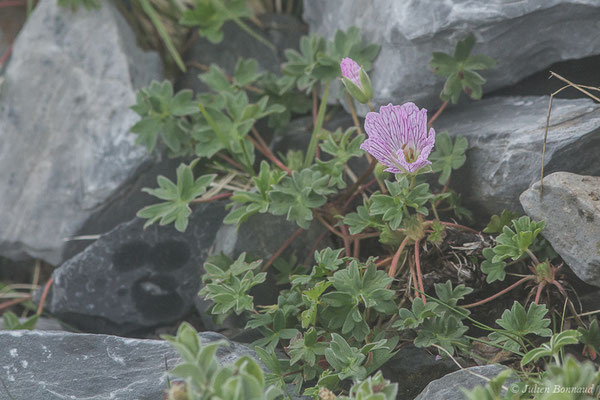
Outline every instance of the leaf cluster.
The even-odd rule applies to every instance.
[[[442,77],[447,78],[440,96],[443,101],[451,101],[453,104],[457,102],[463,90],[470,98],[478,100],[482,95],[482,85],[487,81],[477,71],[490,69],[495,66],[496,62],[491,58],[483,55],[471,55],[471,52],[476,42],[475,36],[471,33],[465,39],[458,41],[453,55],[448,54],[441,52],[434,52],[430,63],[430,67],[435,74]]]

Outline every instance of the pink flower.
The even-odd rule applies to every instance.
[[[362,143],[361,148],[371,154],[381,163],[387,167],[386,171],[393,173],[412,173],[432,163],[427,159],[433,148],[435,141],[435,132],[433,128],[427,131],[427,110],[418,108],[414,103],[409,102],[400,106],[391,104],[380,107],[380,112],[370,112],[366,115],[365,128],[368,138]]]
[[[343,58],[340,64],[341,72],[343,77],[349,80],[361,89],[363,89],[360,80],[360,72],[361,68],[359,64],[351,58]]]

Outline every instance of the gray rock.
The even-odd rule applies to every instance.
[[[298,48],[300,37],[305,33],[306,29],[296,18],[289,15],[277,14],[262,14],[259,19],[266,29],[262,30],[250,23],[255,30],[276,46],[275,52],[248,34],[233,22],[226,23],[223,27],[224,40],[220,43],[213,44],[202,38],[196,39],[183,57],[190,67],[188,71],[179,79],[177,87],[182,88],[189,88],[200,93],[209,89],[198,77],[198,74],[206,71],[200,70],[191,63],[197,63],[207,66],[214,63],[224,69],[227,74],[232,75],[238,59],[243,58],[252,58],[258,61],[260,70],[279,73],[281,65],[285,60],[284,50],[288,48]]]
[[[419,348],[412,346],[401,348],[398,352],[392,359],[382,366],[382,372],[386,378],[398,383],[398,398],[403,399],[413,399],[431,382],[442,377],[447,374],[456,370],[457,368],[453,361],[447,358],[439,360],[424,348]]]
[[[56,265],[63,260],[64,239],[76,233],[92,213],[111,202],[125,183],[133,180],[136,172],[149,158],[144,148],[134,144],[135,137],[128,130],[139,118],[128,107],[135,103],[136,89],[162,76],[161,60],[156,53],[144,53],[137,47],[135,35],[110,1],[104,3],[100,10],[88,11],[82,8],[75,13],[57,6],[56,1],[45,1],[39,3],[17,38],[0,94],[0,187],[4,195],[0,207],[0,216],[4,222],[0,228],[0,254],[13,258],[37,257]]]
[[[180,233],[171,226],[154,225],[144,230],[143,226],[145,221],[137,218],[121,225],[103,236],[79,254],[67,261],[53,273],[54,283],[46,304],[47,310],[60,319],[82,330],[102,333],[123,334],[177,321],[191,311],[200,286],[200,271],[215,237],[216,231],[225,214],[223,203],[202,204],[195,210],[185,233]]]
[[[511,84],[557,61],[594,55],[600,53],[600,42],[596,41],[600,14],[600,4],[595,0],[560,0],[512,2],[506,1],[487,2],[464,0],[389,1],[385,0],[307,0],[304,4],[304,17],[311,31],[331,38],[337,29],[347,29],[352,26],[358,26],[367,41],[383,46],[375,62],[372,80],[376,104],[412,102],[432,110],[440,104],[439,95],[443,85],[443,79],[434,75],[428,68],[432,53],[436,51],[452,53],[457,42],[471,32],[475,34],[477,42],[472,54],[483,54],[497,59],[498,65],[492,70],[484,72],[488,82],[484,87],[484,92]]]
[[[540,182],[536,183],[522,194],[520,198],[521,203],[527,214],[535,220],[543,220],[547,223],[543,234],[553,247],[580,279],[591,285],[600,286],[600,177],[584,176],[563,172],[556,172],[544,178],[543,195],[540,199]]]
[[[163,400],[167,384],[165,362],[170,370],[180,361],[178,354],[167,341],[132,339],[113,336],[56,332],[0,331],[0,378],[14,399],[47,400],[72,399],[107,400]],[[255,356],[254,352],[245,346],[229,341],[222,335],[212,332],[204,332],[199,334],[202,343],[208,343],[223,339],[227,343],[216,352],[217,361],[221,364],[230,364],[243,355]],[[5,389],[0,387],[0,392],[4,400],[6,394]]]
[[[488,382],[480,376],[483,376],[490,379],[495,377],[506,368],[496,364],[489,365],[472,367],[454,372],[432,382],[417,396],[415,400],[463,400],[465,398],[461,389],[465,389],[469,390],[478,385],[484,385]]]
[[[451,136],[461,134],[470,141],[466,164],[453,174],[451,185],[462,194],[466,204],[483,217],[507,209],[521,212],[519,196],[529,185],[539,179],[544,132],[548,102],[548,97],[494,97],[463,107],[447,110],[434,125],[437,132],[448,131]],[[597,155],[600,150],[600,106],[589,100],[570,100],[558,99],[553,102],[545,161],[545,172],[564,171],[593,175],[600,174],[600,165],[597,161]]]

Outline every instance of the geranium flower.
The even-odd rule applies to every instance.
[[[371,154],[381,163],[387,167],[386,171],[393,173],[413,173],[431,163],[428,158],[434,146],[435,140],[435,132],[433,128],[427,131],[427,110],[418,108],[414,103],[409,102],[400,106],[391,104],[380,107],[379,113],[375,112],[370,112],[366,115],[365,128],[368,138],[362,143],[361,148]]]

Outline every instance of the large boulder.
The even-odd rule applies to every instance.
[[[494,58],[499,63],[493,70],[484,72],[488,81],[483,90],[488,91],[511,84],[557,61],[594,55],[600,53],[600,43],[597,39],[600,4],[595,0],[558,0],[513,2],[505,1],[488,2],[465,0],[390,1],[386,0],[306,0],[304,4],[304,17],[311,31],[331,38],[337,29],[346,29],[357,25],[368,41],[382,46],[372,74],[372,80],[376,104],[414,102],[431,110],[440,104],[439,96],[444,80],[435,76],[428,67],[432,53],[437,51],[452,53],[458,40],[473,32],[478,40],[472,54],[483,54]]]
[[[64,240],[78,232],[90,216],[120,196],[123,188],[149,160],[146,150],[134,144],[135,137],[128,130],[139,118],[129,108],[135,101],[135,90],[162,76],[161,60],[157,54],[144,52],[137,47],[135,35],[111,2],[104,2],[99,10],[90,11],[80,8],[77,12],[58,7],[56,1],[43,1],[38,4],[16,40],[0,95],[0,188],[4,196],[0,206],[0,254],[13,258],[37,257],[56,265],[63,260]]]
[[[123,400],[139,399],[150,400],[163,400],[167,386],[167,367],[170,371],[181,359],[172,346],[165,341],[122,338],[114,336],[40,331],[0,331],[0,380],[4,385],[0,390],[4,399],[7,390],[14,399],[45,400],[75,399],[104,400],[108,399]],[[255,356],[254,352],[245,346],[228,340],[222,335],[212,332],[203,332],[199,334],[201,342],[205,344],[220,340],[226,343],[216,351],[217,361],[221,364],[230,364],[240,357],[246,355]]]
[[[172,323],[179,320],[191,311],[199,290],[201,269],[215,238],[216,230],[226,213],[221,202],[201,205],[193,213],[187,230],[183,233],[176,231],[173,226],[152,226],[143,230],[144,221],[138,218],[122,224],[96,241],[82,252],[67,261],[53,272],[54,281],[45,309],[62,320],[84,331],[115,334],[124,334]]]
[[[435,123],[436,132],[447,130],[451,136],[464,135],[469,141],[466,164],[452,175],[451,186],[461,192],[467,205],[483,217],[507,209],[520,212],[519,195],[532,183],[539,179],[548,102],[548,97],[493,97],[463,107],[447,110]],[[600,165],[597,161],[597,155],[600,151],[600,105],[581,99],[574,100],[556,99],[553,103],[545,160],[545,172],[564,171],[593,175],[600,175]]]
[[[506,368],[496,364],[472,367],[463,369],[449,374],[430,383],[414,400],[465,400],[462,390],[470,390],[479,385],[484,386],[488,380],[494,378]],[[511,386],[512,391],[515,387]]]
[[[579,278],[591,285],[600,286],[600,176],[584,176],[563,172],[557,172],[545,177],[540,197],[540,182],[536,183],[522,194],[520,198],[521,203],[527,214],[535,220],[545,220],[546,226],[543,235]]]

